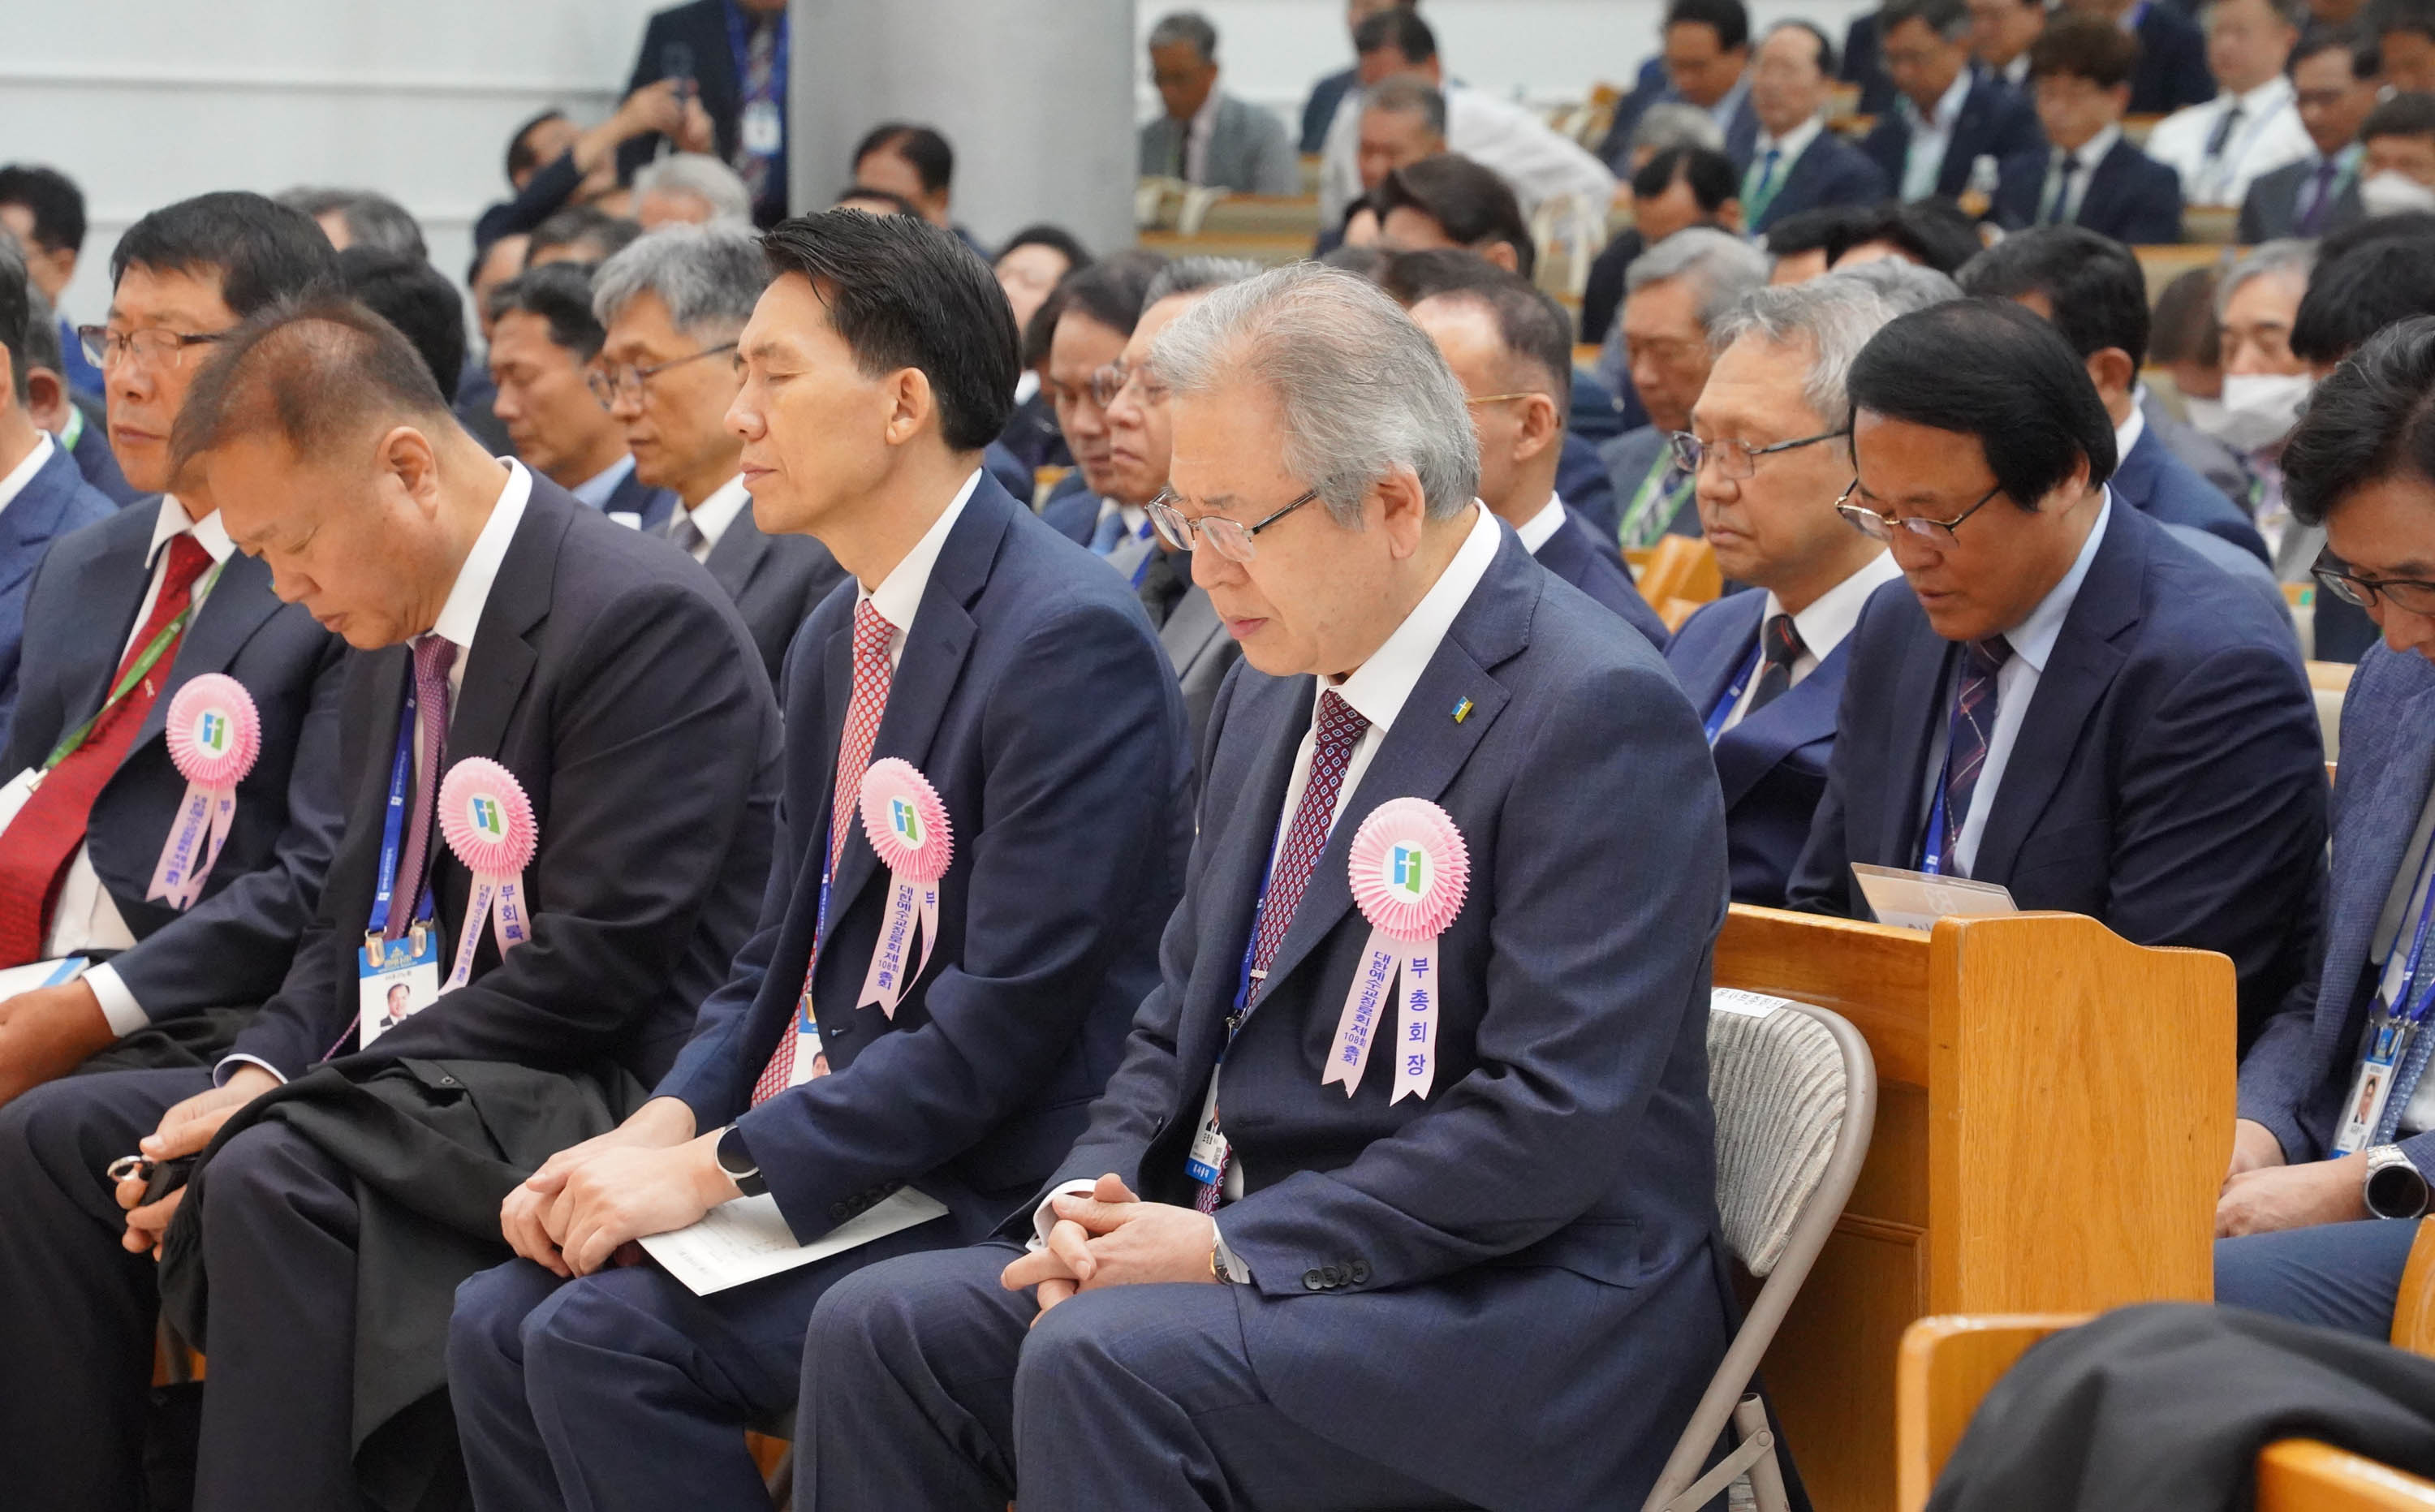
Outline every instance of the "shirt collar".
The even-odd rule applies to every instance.
[[[858,601],[869,601],[901,636],[908,633],[926,589],[927,579],[949,534],[974,493],[981,474],[978,469],[969,475],[941,516],[876,588],[859,592]]]
[[[1517,526],[1516,530],[1526,550],[1534,555],[1561,529],[1565,522],[1564,507],[1560,495],[1553,494],[1538,513]]]
[[[2134,390],[2129,418],[2115,430],[2117,455],[2116,470],[2144,435],[2147,425],[2142,407],[2143,394]]]
[[[1729,130],[1748,94],[1751,81],[1749,65],[1745,65],[1742,73],[1729,92],[1707,111],[1711,117],[1719,127]]]
[[[1960,112],[1975,80],[1974,70],[1966,65],[1960,70],[1926,119],[1923,121],[1916,106],[1908,95],[1897,94],[1898,105],[1912,125],[1914,130],[1927,130],[1948,135]]]
[[[689,511],[689,518],[703,538],[707,548],[715,548],[733,523],[751,501],[740,472]]]
[[[37,429],[35,444],[19,465],[0,479],[0,510],[4,510],[19,494],[49,459],[54,444],[51,436]]]
[[[1126,504],[1112,497],[1102,496],[1096,521],[1103,521],[1113,515],[1121,519],[1129,531],[1137,533],[1148,520],[1145,507]]]
[[[2077,149],[2067,154],[2062,147],[2050,147],[2050,163],[2059,166],[2066,156],[2075,160],[2083,178],[2103,162],[2123,136],[2118,125],[2110,125]]]
[[[2003,633],[2014,655],[2042,675],[2079,591],[2089,571],[2105,534],[2114,500],[2109,485],[2104,489],[2098,515],[2072,566],[2020,624]]]
[[[1822,116],[1814,113],[1781,139],[1770,138],[1762,132],[1757,144],[1756,152],[1761,157],[1770,149],[1779,151],[1781,164],[1787,169],[1819,135],[1822,128]]]
[[[1879,551],[1869,561],[1791,617],[1807,655],[1822,662],[1853,630],[1869,599],[1879,587],[1903,576],[1891,551]],[[1781,602],[1771,590],[1767,593],[1761,627],[1784,610]]]
[[[160,500],[153,534],[145,558],[148,570],[170,541],[181,535],[191,533],[216,564],[224,564],[235,551],[216,510],[199,521],[190,522],[182,504],[171,494],[164,493]]]
[[[2227,111],[2236,106],[2243,112],[2246,119],[2254,121],[2263,114],[2272,112],[2295,101],[2295,92],[2288,77],[2279,73],[2242,94],[2219,94],[2218,98]]]
[[[604,509],[609,499],[633,470],[633,460],[630,454],[622,455],[606,469],[572,488],[569,491],[580,502],[596,509]]]
[[[1484,576],[1499,547],[1502,526],[1484,507],[1474,504],[1474,523],[1459,548],[1437,580],[1402,623],[1369,659],[1333,689],[1382,734],[1390,730],[1456,618]]]
[[[508,460],[509,475],[488,518],[460,566],[451,589],[430,630],[464,651],[471,651],[492,585],[529,500],[531,477],[520,461]]]

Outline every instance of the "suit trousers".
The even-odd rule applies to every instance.
[[[476,1506],[486,1512],[538,1512],[550,1508],[729,1508],[766,1512],[769,1498],[746,1445],[744,1432],[793,1408],[806,1328],[815,1304],[835,1281],[878,1261],[954,1243],[952,1219],[941,1217],[807,1266],[702,1297],[648,1262],[566,1280],[524,1259],[473,1277],[459,1286],[448,1349],[450,1391]]]
[[[2218,1240],[2214,1250],[2217,1302],[2382,1340],[2390,1337],[2403,1273],[2420,1224],[2413,1221],[2357,1220]]]
[[[1217,1508],[1266,1512],[1461,1507],[1465,1503],[1325,1440],[1270,1404],[1247,1358],[1240,1310],[1279,1304],[1249,1289],[1207,1283],[1121,1286],[1079,1295],[1037,1320],[1032,1296],[1002,1289],[998,1274],[1023,1252],[1011,1244],[991,1244],[872,1265],[831,1289],[815,1311],[804,1349],[798,1427],[797,1505],[824,1512],[920,1506],[935,1512],[1000,1512],[1019,1492],[1023,1512],[1071,1512],[1098,1507]]]

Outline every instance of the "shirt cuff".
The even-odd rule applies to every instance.
[[[1036,1250],[1045,1247],[1049,1232],[1057,1221],[1051,1206],[1056,1197],[1070,1194],[1090,1195],[1096,1189],[1096,1181],[1076,1180],[1070,1181],[1052,1192],[1035,1210],[1035,1235],[1027,1245],[1028,1250]]]
[[[239,1066],[249,1065],[260,1068],[271,1074],[280,1085],[285,1085],[288,1079],[273,1065],[253,1056],[242,1054],[233,1054],[220,1060],[214,1069],[214,1087],[225,1086]]]
[[[150,1025],[149,1019],[121,977],[108,963],[92,966],[80,978],[93,991],[113,1034],[121,1039]]]
[[[1252,1270],[1231,1247],[1224,1239],[1221,1228],[1217,1228],[1213,1218],[1214,1256],[1217,1266],[1224,1280],[1232,1284],[1244,1285],[1254,1284]]]

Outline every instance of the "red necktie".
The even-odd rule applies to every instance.
[[[174,662],[183,633],[182,628],[135,687],[99,716],[79,746],[47,773],[9,827],[0,849],[0,966],[21,965],[41,958],[57,897],[69,865],[85,838],[92,804],[134,742]],[[115,689],[154,638],[189,608],[194,584],[213,560],[190,532],[170,540],[166,571],[151,611],[135,635],[108,686]]]
[[[834,876],[847,835],[856,816],[861,778],[870,765],[877,730],[884,714],[892,675],[888,653],[896,628],[866,599],[856,606],[854,624],[852,697],[840,744],[834,791],[827,859],[827,874]],[[797,1057],[798,1024],[789,1022],[753,1090],[751,1103],[756,1107],[791,1085]],[[807,1017],[803,1008],[811,997],[813,972],[820,950],[816,938],[799,999],[798,1021]]]

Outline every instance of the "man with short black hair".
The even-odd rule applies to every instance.
[[[0,227],[17,238],[32,284],[54,308],[65,367],[62,370],[74,390],[99,399],[103,387],[102,375],[81,351],[73,325],[59,301],[72,281],[87,231],[86,208],[81,189],[59,170],[44,165],[14,163],[0,167]]]
[[[2139,0],[2064,0],[2063,9],[2116,27],[2134,43],[2136,63],[2129,83],[2128,112],[2143,115],[2160,115],[2214,98],[2218,85],[2209,71],[2208,45],[2197,24],[2180,8]]]
[[[444,393],[454,391],[465,366],[467,336],[462,301],[451,282],[429,264],[361,243],[339,251],[337,264],[338,288],[394,325],[415,349]]]
[[[916,207],[922,217],[943,229],[954,230],[950,207],[956,157],[949,141],[932,127],[891,121],[872,129],[857,143],[851,156],[851,182],[857,187],[881,189],[900,196]]]
[[[1858,527],[1888,541],[1908,582],[1879,590],[1857,626],[1824,798],[1788,888],[1788,906],[1860,918],[1868,912],[1850,868],[1858,862],[2003,885],[2020,907],[2087,914],[2134,944],[2220,950],[2235,965],[2243,1045],[2305,972],[2323,872],[2324,780],[2313,699],[2287,627],[2254,596],[2226,590],[2222,575],[2106,489],[2116,460],[2113,422],[2080,357],[2049,324],[2012,302],[1967,300],[1915,312],[1886,326],[1854,362],[1856,482],[1839,509]]]
[[[1458,154],[1443,153],[1390,172],[1372,199],[1380,215],[1380,247],[1390,252],[1462,247],[1500,267],[1528,279],[1535,266],[1535,246],[1520,206],[1504,181],[1489,169]]]
[[[2029,52],[2047,19],[2046,0],[1969,0],[1971,58],[1975,66],[2021,92],[2028,88]]]
[[[1970,18],[1962,0],[1884,0],[1877,16],[1884,65],[1896,92],[1892,109],[1881,113],[1860,147],[1883,169],[1896,198],[1908,201],[1937,196],[1958,198],[1970,192],[1993,195],[2003,162],[2026,153],[2043,153],[2046,144],[2033,107],[2021,93],[1972,65],[1969,52]]]
[[[2363,150],[2359,172],[2359,193],[2364,211],[2372,217],[2435,212],[2435,93],[2407,93],[2391,95],[2375,107],[2360,127],[2359,137]]]
[[[1283,122],[1268,111],[1219,90],[1217,29],[1198,11],[1168,13],[1152,27],[1147,42],[1153,81],[1165,107],[1165,113],[1140,128],[1139,166],[1143,177],[1165,175],[1197,184],[1242,193],[1287,196],[1300,191],[1300,166]]]
[[[277,197],[280,202],[297,209],[314,218],[337,251],[362,246],[418,261],[427,261],[427,249],[420,225],[400,203],[383,195],[369,190],[308,187],[294,188]]]
[[[523,267],[535,267],[561,261],[597,265],[615,255],[642,234],[641,227],[631,219],[612,215],[595,206],[579,205],[556,213],[533,230],[527,241]]]
[[[1154,530],[1145,507],[1165,481],[1117,462],[1106,409],[1122,379],[1117,365],[1144,307],[1149,284],[1167,261],[1161,253],[1137,248],[1101,260],[1062,281],[1034,320],[1048,326],[1048,346],[1042,368],[1044,387],[1075,466],[1040,507],[1043,521],[1132,579],[1155,550]]]
[[[2295,104],[2295,91],[2286,70],[2306,12],[2299,0],[2212,0],[2204,13],[2208,66],[2220,91],[2213,100],[2179,110],[2151,128],[2142,150],[2178,174],[2186,203],[2205,205],[2239,205],[2257,177],[2315,155]]]
[[[788,665],[785,822],[757,927],[652,1097],[612,1133],[562,1150],[507,1197],[501,1221],[520,1258],[462,1286],[448,1343],[451,1389],[478,1505],[767,1508],[744,1431],[795,1403],[807,1318],[832,1284],[886,1258],[976,1242],[1026,1203],[1078,1135],[1155,974],[1158,936],[1179,895],[1190,832],[1183,713],[1169,670],[1128,585],[1059,541],[978,466],[1011,408],[1017,337],[987,266],[924,221],[842,212],[786,221],[765,240],[770,282],[737,341],[744,378],[730,408],[759,514],[780,532],[819,533],[855,577],[804,625]],[[656,1265],[618,1265],[618,1249],[746,1194],[766,1197],[804,1243],[881,1204],[917,1208],[914,1223],[841,1254],[702,1297]],[[888,876],[907,844],[938,850],[922,953],[886,979],[872,974],[892,928]],[[889,833],[879,792],[931,811]]]
[[[2396,92],[2435,92],[2435,0],[2377,0],[2362,22],[2361,30],[2370,33],[2381,55],[2383,82]]]
[[[496,417],[506,427],[520,459],[611,519],[648,532],[664,532],[677,496],[638,479],[622,424],[599,403],[588,381],[607,335],[593,309],[592,275],[580,266],[552,265],[531,270],[503,284],[491,295],[489,365],[497,387]]]
[[[1361,85],[1357,64],[1325,76],[1315,83],[1301,113],[1296,150],[1303,156],[1316,156],[1323,149],[1329,129],[1346,95],[1358,92]],[[1356,34],[1362,23],[1373,15],[1397,6],[1416,8],[1419,0],[1346,0],[1344,10],[1348,32]]]
[[[2131,96],[2131,79],[2139,43],[2119,26],[2095,16],[2066,13],[2053,19],[2031,48],[2030,78],[2038,118],[2050,146],[2046,153],[2007,163],[1995,197],[1995,217],[2009,228],[2075,224],[2126,244],[2179,243],[2183,236],[2181,183],[2172,170],[2148,157],[2122,133],[2121,119]]]
[[[604,123],[580,130],[555,106],[526,121],[510,137],[505,163],[506,176],[515,193],[512,199],[488,206],[475,225],[476,253],[504,237],[529,232],[571,203],[585,203],[613,192],[617,183],[617,150],[628,141],[648,133],[662,133],[679,144],[680,152],[708,152],[714,144],[711,123],[699,99],[683,96],[679,79],[664,78],[630,92]]]
[[[2259,175],[2242,200],[2236,240],[2251,246],[2284,237],[2323,235],[2352,226],[2366,216],[2358,197],[2359,161],[2358,129],[2375,107],[2381,60],[2375,45],[2331,28],[2312,28],[2294,46],[2287,65],[2297,115],[2309,141],[2310,153],[2284,167]]]
[[[1874,203],[1886,198],[1889,186],[1881,168],[1824,125],[1824,111],[1835,74],[1835,51],[1824,33],[1806,21],[1787,21],[1770,29],[1757,49],[1750,97],[1760,129],[1740,185],[1739,198],[1747,230],[1760,234],[1783,216],[1824,206]]]
[[[1616,108],[1615,118],[1597,151],[1619,176],[1629,173],[1628,146],[1643,112],[1661,104],[1684,103],[1706,112],[1724,135],[1724,147],[1739,171],[1747,166],[1760,128],[1751,102],[1752,26],[1744,0],[1669,0],[1661,24],[1662,52],[1643,65],[1636,86]]]

